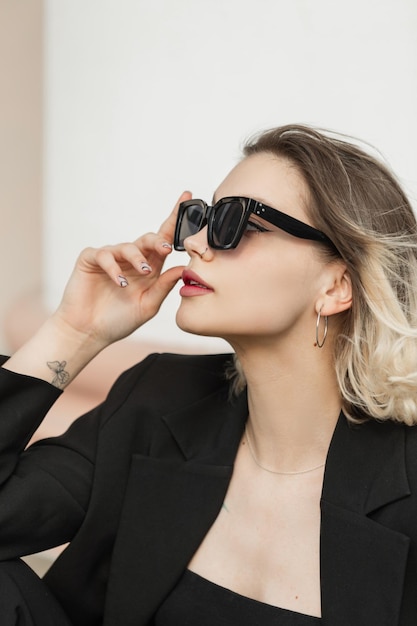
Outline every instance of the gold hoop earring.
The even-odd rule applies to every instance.
[[[323,336],[321,342],[319,339],[319,328],[321,317],[321,309],[324,307],[321,307],[319,311],[317,316],[316,327],[315,338],[316,336],[315,346],[321,348],[323,347],[327,336],[328,328],[328,316],[324,316],[324,329]]]

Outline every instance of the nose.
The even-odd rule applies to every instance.
[[[212,260],[213,256],[213,250],[209,247],[207,239],[207,226],[206,226],[197,233],[188,237],[184,239],[184,246],[191,259],[193,255],[197,255],[206,261]]]

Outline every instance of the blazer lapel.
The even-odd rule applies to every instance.
[[[227,401],[227,389],[221,389],[189,407],[162,417],[163,429],[151,444],[149,456],[134,455],[113,558],[107,597],[105,626],[145,626],[180,576],[216,518],[223,502],[230,480],[237,449],[247,416],[246,398],[243,394],[233,406]],[[357,427],[350,426],[342,414],[338,422],[329,451],[322,494],[321,549],[321,576],[323,624],[327,626],[369,626],[394,626],[399,624],[404,577],[409,547],[409,538],[373,520],[380,510],[410,493],[405,468],[403,429],[392,424],[367,423]]]
[[[408,537],[373,520],[371,515],[399,499],[406,497],[410,492],[406,474],[404,450],[404,430],[396,425],[371,422],[358,426],[350,426],[342,415],[338,422],[328,454],[322,497],[321,550],[321,573],[323,621],[325,625],[352,626],[368,626],[373,623],[382,626],[394,626],[399,623],[403,586],[409,546]]]
[[[164,417],[165,433],[160,433],[151,446],[151,456],[134,455],[113,558],[107,600],[105,626],[140,626],[148,623],[161,601],[173,587],[216,518],[224,500],[233,469],[233,463],[247,416],[246,400],[244,396],[233,406],[228,403],[226,388],[185,409]],[[168,451],[172,458],[166,461]],[[172,451],[173,447],[176,451],[176,458]]]

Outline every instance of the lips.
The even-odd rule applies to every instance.
[[[202,280],[197,274],[190,270],[185,270],[182,275],[182,279],[184,284],[180,291],[180,295],[183,296],[204,295],[213,292],[213,288]]]

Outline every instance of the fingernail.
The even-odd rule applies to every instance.
[[[151,272],[152,270],[152,268],[146,263],[142,263],[141,266],[141,270],[145,272]]]
[[[163,248],[166,248],[171,250],[172,249],[172,245],[167,242],[164,242],[162,245]]]
[[[126,278],[124,276],[120,275],[118,277],[119,283],[122,288],[124,288],[128,286],[128,282]]]

